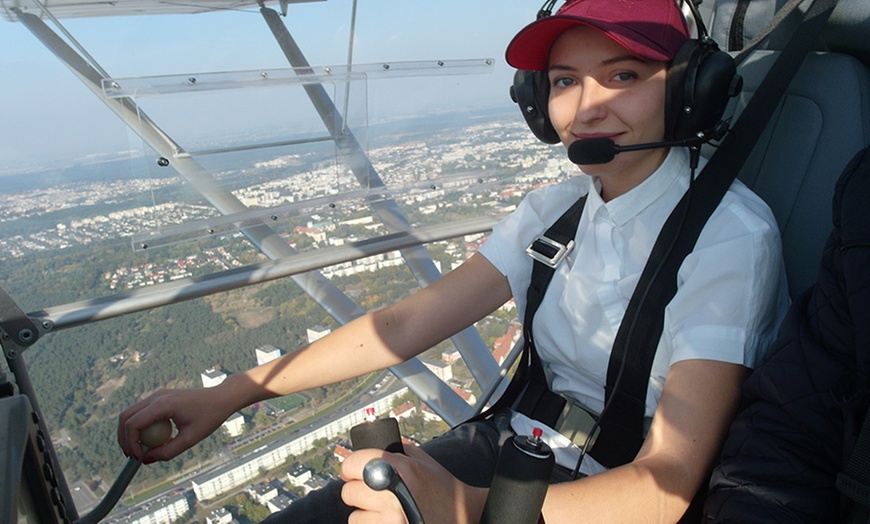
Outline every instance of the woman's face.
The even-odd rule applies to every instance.
[[[618,145],[629,145],[663,141],[664,137],[664,112],[666,63],[646,60],[633,54],[598,30],[583,25],[564,31],[551,48],[548,73],[550,89],[549,106],[549,117],[566,148],[575,140],[594,137],[609,137]],[[605,164],[581,166],[584,172],[600,178],[605,200],[619,196],[642,182],[662,163],[667,153],[666,148],[616,154],[615,159]]]

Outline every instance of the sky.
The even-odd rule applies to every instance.
[[[88,89],[21,24],[0,19],[0,175],[94,153],[129,141],[126,130],[96,96]],[[60,20],[67,29],[113,78],[285,68],[288,64],[256,9],[191,15],[162,15]],[[393,61],[494,58],[495,65],[492,77],[464,91],[462,96],[505,102],[512,71],[504,62],[504,49],[512,36],[522,27],[533,20],[541,0],[358,0],[353,63],[366,64]],[[312,66],[346,64],[353,0],[332,0],[292,5],[284,21]],[[423,89],[397,95],[388,88],[373,87],[369,82],[368,97],[373,100],[386,93],[405,104],[425,104],[436,95]]]

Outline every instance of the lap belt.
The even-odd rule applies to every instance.
[[[599,415],[588,407],[569,398],[561,414],[554,427],[554,429],[576,445],[582,450],[587,451],[592,450],[599,433],[600,435]]]

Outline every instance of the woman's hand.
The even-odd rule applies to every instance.
[[[161,420],[172,420],[178,433],[163,445],[148,451],[147,464],[156,460],[168,460],[180,454],[210,434],[222,424],[231,413],[220,401],[222,395],[213,388],[201,389],[161,390],[134,404],[120,414],[117,430],[117,441],[127,457],[141,458],[143,450],[140,440],[140,433],[150,425]]]
[[[475,523],[479,520],[488,490],[469,486],[461,482],[425,452],[413,446],[405,446],[405,455],[369,449],[359,451],[352,454],[342,463],[341,476],[346,482],[342,492],[342,498],[346,504],[358,508],[352,515],[349,522],[353,524],[376,524],[407,523],[405,515],[397,498],[389,491],[373,491],[362,480],[364,466],[373,458],[382,458],[391,464],[410,490],[426,522],[437,523]]]

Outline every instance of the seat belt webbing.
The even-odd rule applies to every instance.
[[[538,247],[538,257],[531,253],[534,260],[531,280],[527,293],[527,301],[523,324],[524,347],[518,361],[518,366],[506,390],[492,406],[474,419],[482,418],[503,408],[513,407],[514,403],[521,398],[523,391],[531,383],[541,386],[546,386],[546,379],[531,334],[533,319],[555,271],[556,263],[544,263],[545,258],[551,261],[557,259],[552,251],[559,245],[570,251],[573,241],[586,200],[585,194],[558,218],[555,223],[529,247],[528,251]],[[517,410],[529,415],[537,403],[536,399]],[[568,253],[561,253],[559,260]]]

